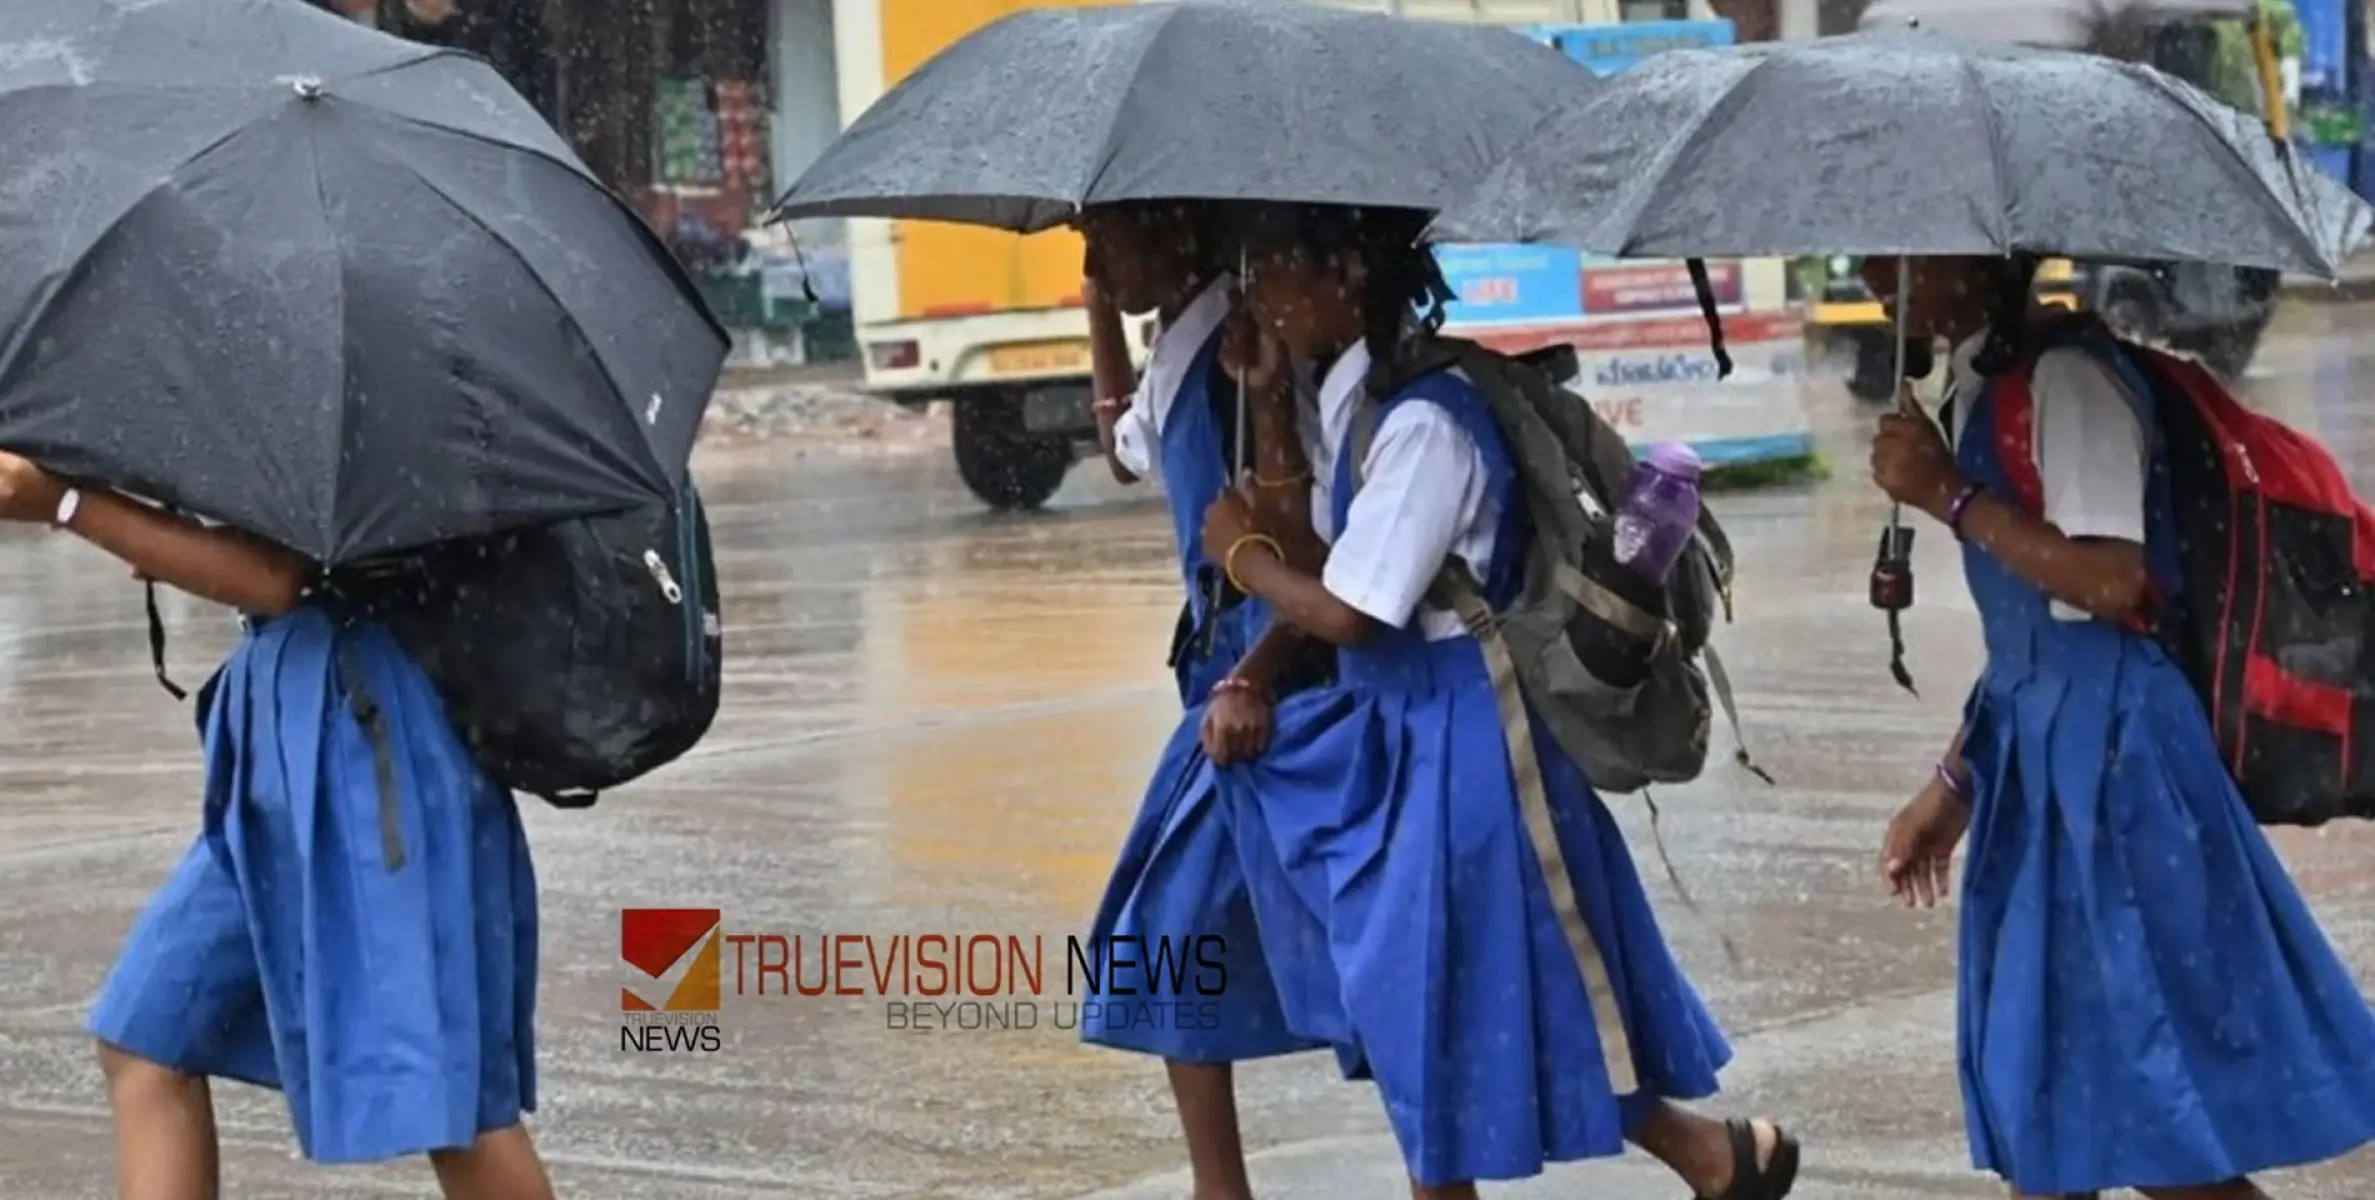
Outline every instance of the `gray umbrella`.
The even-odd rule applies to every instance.
[[[2052,48],[2077,49],[2099,48],[2113,30],[2134,30],[2164,22],[2229,19],[2247,21],[2257,17],[2257,0],[1874,0],[1859,20],[1860,28],[1877,31],[1916,29],[1934,33]]]
[[[726,340],[666,251],[482,60],[389,37],[294,0],[6,0],[0,3],[0,411],[0,444],[70,476],[110,483],[243,528],[333,564],[450,538],[633,506],[673,494],[725,352]]]
[[[857,216],[936,219],[1031,231],[1059,225],[1088,204],[1145,199],[1255,200],[1350,204],[1433,210],[1460,193],[1539,118],[1594,86],[1592,74],[1557,52],[1505,29],[1420,22],[1317,5],[1252,1],[1236,3],[1153,3],[1027,11],[1002,19],[953,44],[876,102],[795,182],[776,208],[778,217]]]
[[[2153,68],[2091,55],[1967,42],[1928,34],[1889,33],[1661,54],[1610,80],[1591,97],[1546,121],[1469,196],[1442,214],[1428,236],[1444,241],[1554,241],[1605,254],[1634,256],[2039,254],[2101,260],[2218,262],[2332,277],[2368,230],[2371,211],[2347,189],[2273,142],[2260,122]]]

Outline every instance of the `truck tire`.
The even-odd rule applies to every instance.
[[[1034,509],[1044,504],[1060,487],[1076,456],[1070,439],[1031,434],[1024,429],[1021,396],[1007,392],[989,392],[960,396],[954,403],[952,437],[955,461],[961,479],[976,497],[996,511]]]

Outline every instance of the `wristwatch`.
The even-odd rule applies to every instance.
[[[69,486],[63,491],[53,517],[53,524],[60,528],[68,527],[78,513],[82,500],[82,494],[79,488]]]

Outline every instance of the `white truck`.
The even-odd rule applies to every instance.
[[[1085,310],[1081,306],[1081,247],[1077,236],[1063,230],[1029,236],[930,222],[851,220],[848,228],[853,314],[867,388],[902,404],[952,403],[955,462],[965,483],[983,502],[1000,509],[1036,508],[1057,490],[1072,464],[1094,447]],[[831,0],[839,112],[851,121],[896,82],[950,43],[984,24],[1024,8],[1103,3],[1115,0]],[[1617,18],[1617,0],[1315,0],[1432,19],[1502,23]],[[1147,327],[1132,322],[1133,353],[1142,353]],[[1060,89],[1072,81],[1047,80],[1046,86]]]
[[[965,483],[982,502],[999,509],[1036,508],[1057,490],[1072,464],[1095,447],[1080,240],[1067,230],[1024,236],[965,226],[913,221],[851,220],[848,228],[853,314],[867,388],[902,404],[952,403],[955,462]],[[840,111],[851,120],[898,80],[959,37],[1014,10],[1050,6],[1050,0],[834,0],[833,17]],[[1133,327],[1134,351],[1143,345],[1144,329]]]

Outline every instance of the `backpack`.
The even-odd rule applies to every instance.
[[[2083,346],[2127,385],[2153,442],[2149,529],[2172,532],[2171,545],[2148,546],[2156,593],[2129,626],[2158,640],[2199,692],[2220,754],[2255,818],[2262,824],[2315,826],[2338,817],[2375,816],[2375,638],[2375,513],[2356,497],[2335,459],[2314,440],[2246,407],[2205,367],[2196,361],[2116,340],[2098,323],[2083,320],[2052,325],[1994,385],[2000,456],[2020,507],[2035,514],[2043,509],[2033,450],[2034,408],[2027,381],[2037,355],[2062,344]]]
[[[723,640],[710,536],[701,502],[689,482],[674,501],[439,545],[392,560],[334,573],[331,587],[388,626],[437,688],[456,731],[493,780],[565,808],[589,807],[603,790],[622,785],[684,754],[707,732],[719,705]]]
[[[1740,746],[1731,683],[1709,641],[1718,611],[1728,623],[1733,564],[1730,542],[1712,514],[1702,509],[1696,534],[1662,588],[1642,580],[1614,558],[1611,513],[1635,466],[1631,448],[1580,396],[1557,383],[1539,367],[1455,338],[1425,338],[1414,345],[1396,373],[1406,380],[1455,366],[1478,388],[1507,442],[1531,520],[1523,591],[1505,610],[1492,612],[1474,580],[1455,558],[1438,577],[1429,598],[1459,614],[1482,644],[1513,747],[1527,744],[1528,710],[1600,791],[1622,793],[1695,779],[1706,765],[1713,707],[1720,704]],[[1374,433],[1374,408],[1355,428],[1356,470]],[[1764,778],[1741,745],[1734,759]]]

